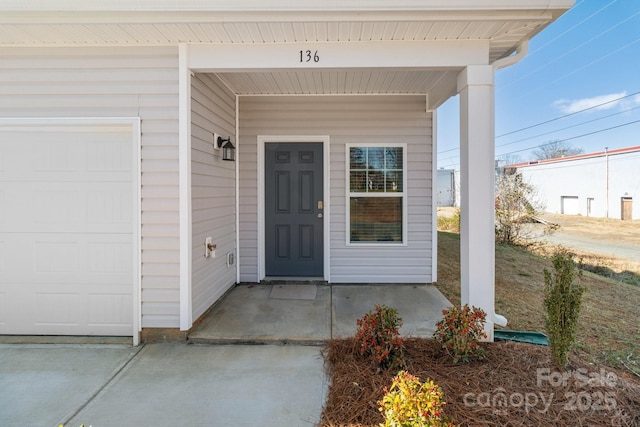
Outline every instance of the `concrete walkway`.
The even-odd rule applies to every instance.
[[[181,344],[149,344],[139,348],[127,346],[93,347],[74,345],[0,345],[0,426],[56,427],[59,423],[74,427],[82,425],[95,427],[152,426],[313,426],[318,424],[327,389],[319,346],[252,346],[230,345],[206,346]]]
[[[275,297],[271,293],[273,286],[241,286],[236,287],[215,306],[186,343],[149,344],[138,347],[114,344],[97,345],[77,344],[0,344],[0,426],[56,426],[62,422],[67,427],[90,426],[168,426],[314,426],[319,422],[328,387],[320,343],[332,337],[352,335],[356,328],[355,321],[379,302],[397,308],[404,320],[403,335],[429,336],[448,301],[432,285],[362,286],[318,286],[312,300],[305,288],[301,297],[296,291]]]

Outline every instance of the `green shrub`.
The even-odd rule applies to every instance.
[[[384,305],[375,305],[373,310],[366,314],[361,318],[357,320],[357,329],[355,338],[360,347],[360,354],[371,356],[375,362],[382,368],[397,367],[399,368],[404,366],[403,353],[403,341],[399,334],[399,329],[402,325],[402,320],[398,315],[397,310]]]
[[[451,427],[455,425],[443,417],[443,408],[446,404],[443,393],[440,387],[430,380],[423,383],[416,377],[404,371],[400,371],[395,377],[389,390],[385,389],[385,394],[382,400],[378,402],[379,408],[385,419],[385,423],[380,427],[421,427],[425,426],[442,427]]]
[[[572,255],[565,249],[559,249],[552,258],[552,264],[554,268],[554,274],[544,268],[545,285],[544,292],[545,324],[547,333],[549,337],[549,344],[554,362],[563,369],[567,366],[568,354],[575,341],[575,336],[577,328],[582,299],[585,287],[576,281],[582,274],[581,270],[577,269]]]
[[[454,363],[461,361],[468,362],[473,358],[482,359],[484,356],[484,350],[479,344],[480,340],[487,337],[484,331],[484,326],[486,319],[486,314],[482,309],[475,307],[471,308],[466,304],[463,306],[453,306],[442,311],[444,317],[436,324],[436,329],[434,337],[448,354],[452,356]]]

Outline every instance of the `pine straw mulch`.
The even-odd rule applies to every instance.
[[[423,381],[430,378],[443,389],[446,401],[445,415],[461,426],[640,426],[640,381],[629,373],[591,364],[576,357],[571,358],[567,371],[568,375],[565,384],[551,361],[548,347],[512,342],[484,343],[487,354],[485,360],[468,363],[453,364],[451,358],[442,354],[437,343],[431,339],[405,339],[406,370]],[[376,426],[384,422],[376,403],[383,397],[383,388],[390,386],[395,371],[379,371],[369,360],[359,355],[353,338],[331,340],[324,350],[325,363],[331,382],[320,426]]]

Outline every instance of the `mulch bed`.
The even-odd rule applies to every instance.
[[[640,426],[640,381],[629,373],[591,364],[576,357],[571,358],[568,368],[564,373],[553,366],[548,347],[512,342],[483,343],[488,355],[483,361],[453,364],[451,358],[441,352],[438,343],[431,339],[406,339],[405,344],[405,356],[407,371],[423,380],[430,378],[443,389],[446,401],[445,415],[461,426]],[[321,426],[377,426],[384,421],[376,403],[383,397],[383,389],[391,384],[395,371],[380,371],[369,360],[359,354],[353,338],[330,341],[324,351],[325,363],[331,379],[328,397],[322,416]]]

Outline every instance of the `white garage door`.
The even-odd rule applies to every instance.
[[[136,191],[137,152],[134,148],[134,123],[53,120],[40,122],[0,122],[0,334],[85,335],[110,335],[131,336],[133,332],[135,275],[137,271]]]
[[[579,198],[576,196],[561,196],[562,206],[562,214],[571,215],[579,215]]]

